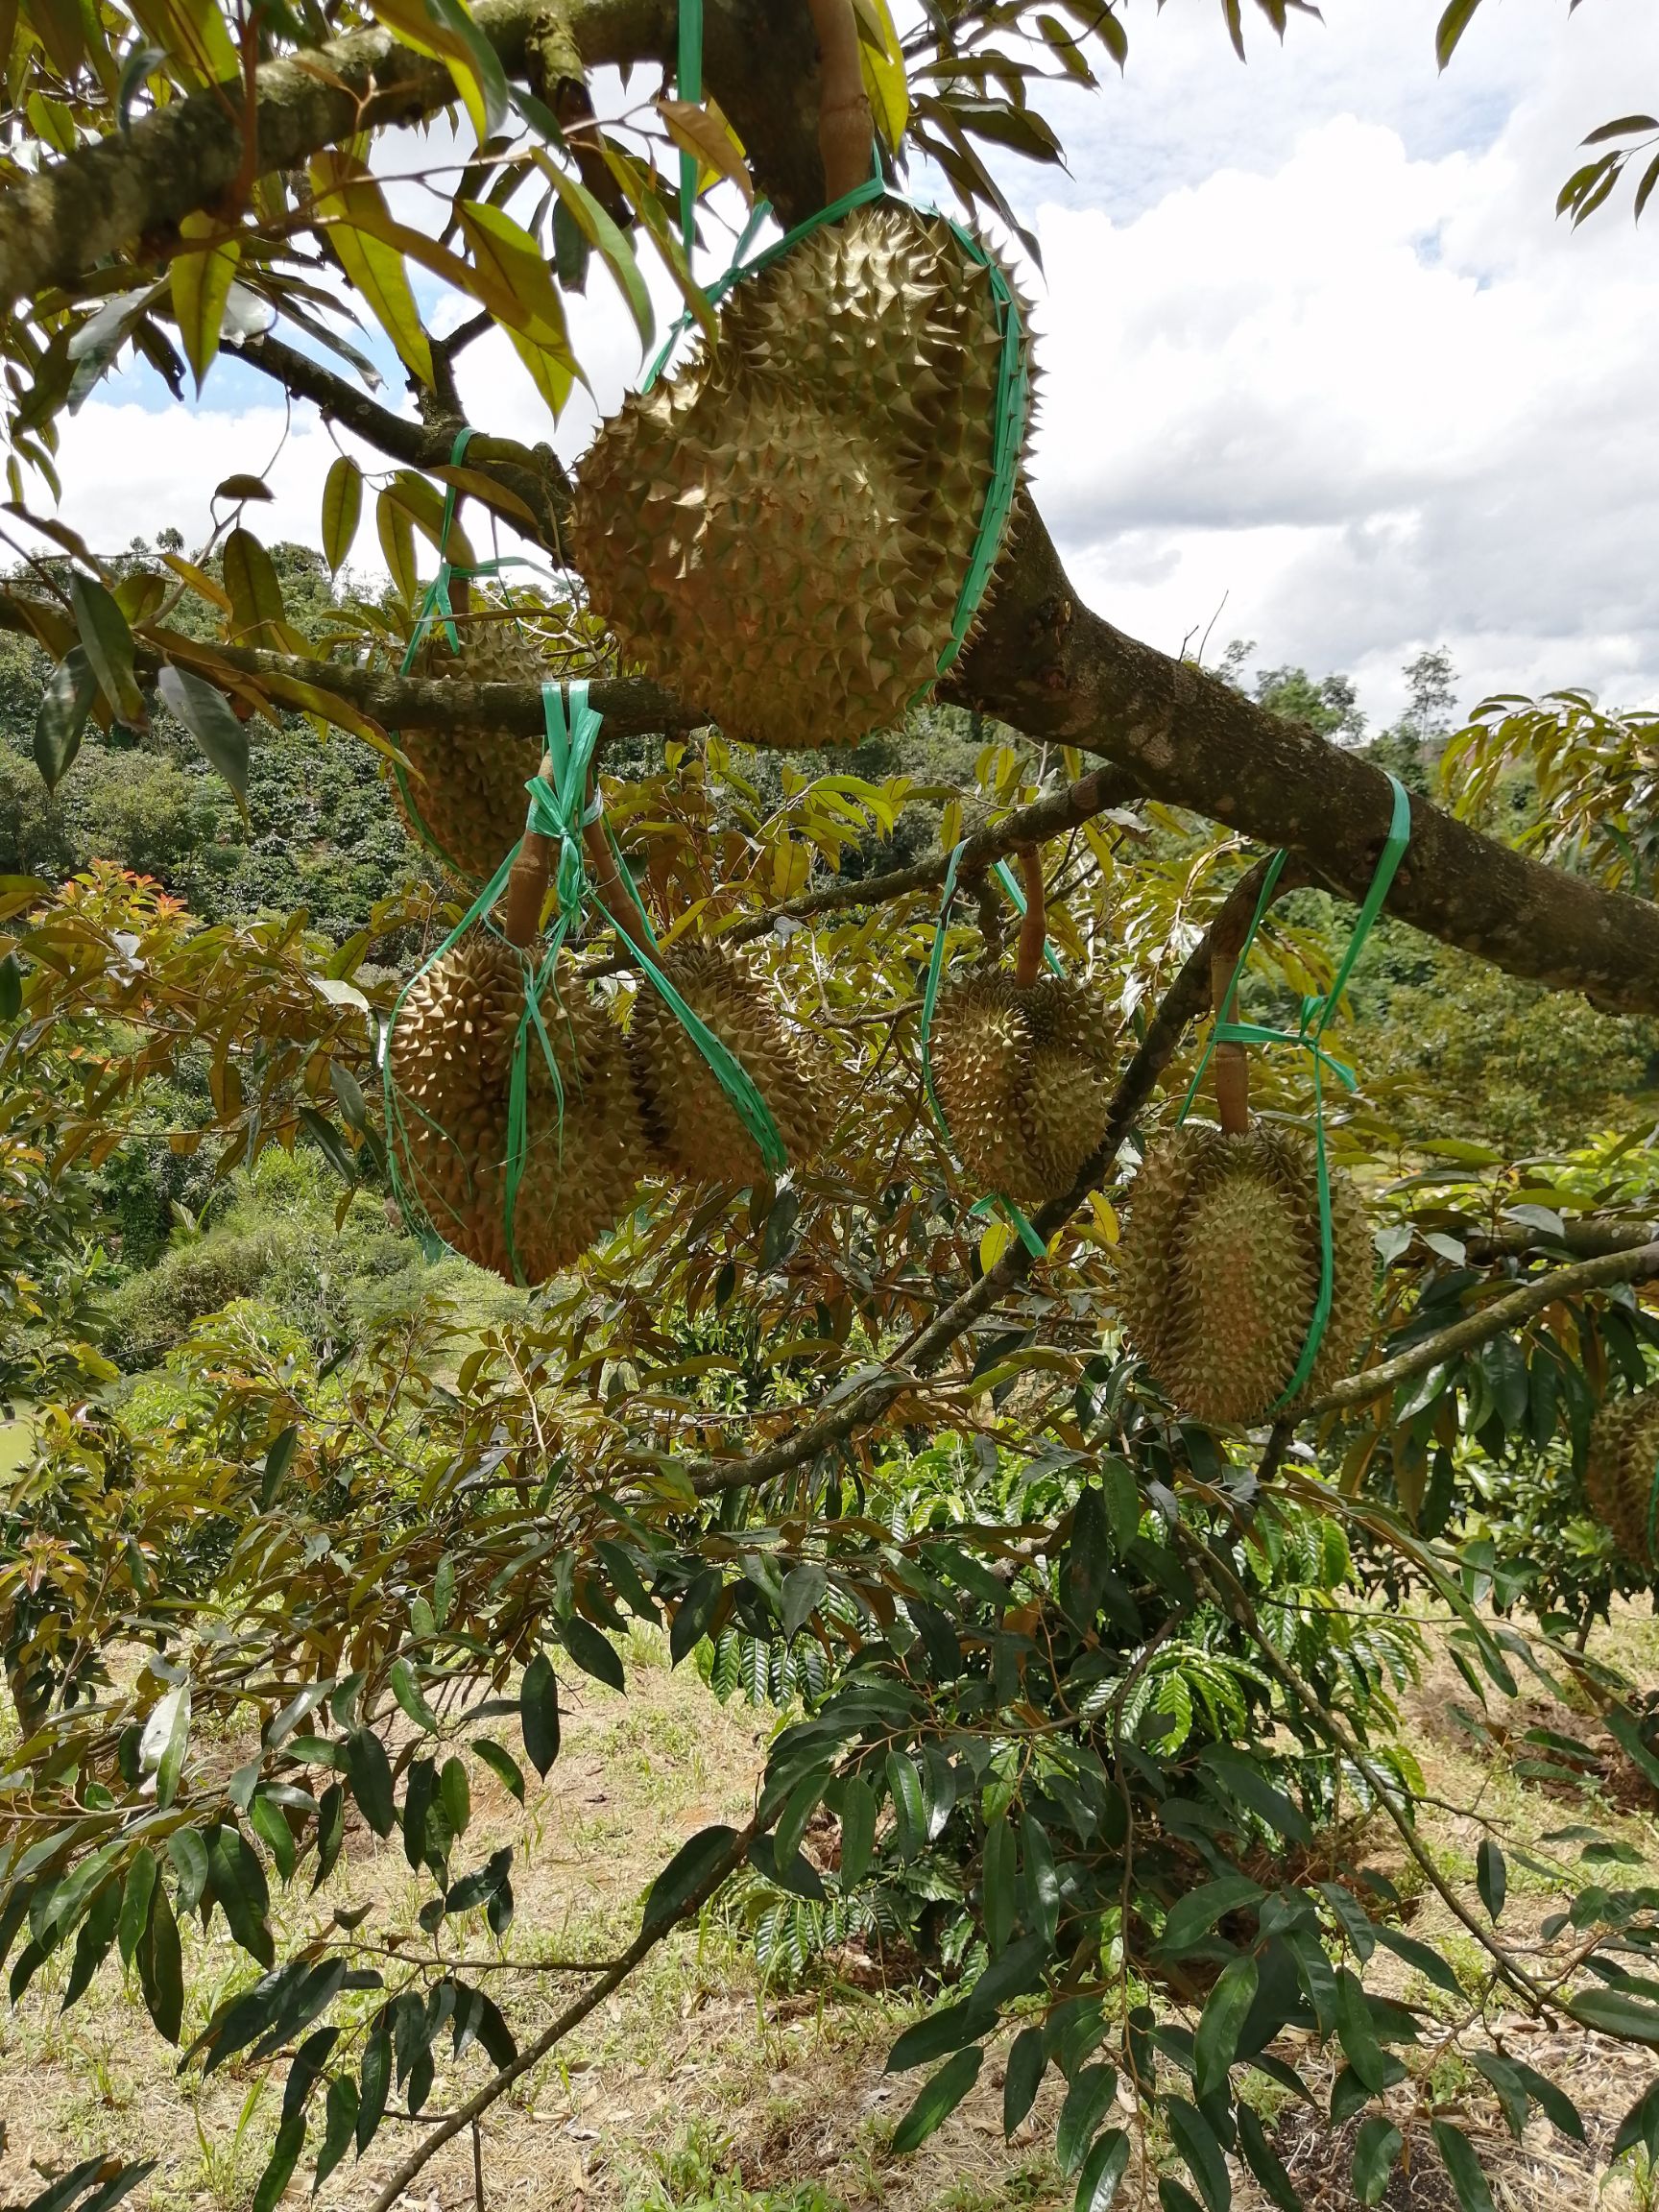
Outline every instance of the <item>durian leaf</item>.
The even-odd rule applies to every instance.
[[[473,294],[500,322],[516,329],[574,371],[575,363],[569,349],[563,306],[549,276],[547,265],[537,240],[504,211],[484,202],[461,202],[456,213],[472,256]]]
[[[408,369],[424,384],[430,386],[433,374],[430,346],[420,318],[399,246],[385,234],[396,228],[377,186],[355,170],[342,155],[330,153],[318,156],[312,165],[312,181],[325,207],[330,197],[341,211],[323,229],[324,240]]]
[[[171,262],[170,278],[174,309],[184,349],[200,392],[206,372],[218,350],[224,313],[240,257],[240,243],[233,231],[227,237],[225,223],[202,212],[185,215],[180,223],[180,234],[188,241],[204,240],[201,250],[180,252]]]
[[[325,483],[322,511],[322,548],[331,571],[337,573],[349,553],[361,517],[363,483],[361,468],[349,456],[342,454],[333,461]]]

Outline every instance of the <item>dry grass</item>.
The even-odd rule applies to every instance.
[[[1048,2153],[1058,2095],[1051,2085],[1011,2145],[1001,2139],[999,2052],[971,2097],[920,2154],[894,2159],[885,2143],[916,2082],[883,2076],[884,2054],[914,1998],[837,1985],[789,1995],[760,1987],[749,1954],[710,1915],[679,1936],[488,2119],[482,2144],[490,2211],[656,2212],[693,2206],[711,2212],[976,2212],[1070,2202]],[[562,1759],[523,1810],[477,1768],[467,1863],[513,1839],[517,1911],[505,1954],[544,1970],[518,1980],[510,2008],[520,2033],[534,2033],[579,1986],[548,1961],[607,1956],[634,1932],[642,1889],[681,1839],[711,1820],[742,1815],[763,1759],[769,1717],[715,1703],[689,1668],[670,1674],[657,1647],[634,1638],[627,1698],[586,1684],[568,1713]],[[207,2080],[175,2075],[137,2001],[108,1967],[71,2013],[58,2012],[63,1964],[56,1961],[0,2030],[1,2200],[25,2200],[50,2173],[95,2149],[159,2157],[159,2170],[132,2201],[147,2212],[246,2207],[275,2129],[279,2094],[233,2063]],[[1578,2146],[1535,2119],[1516,2144],[1465,2056],[1471,2038],[1426,2047],[1389,2103],[1410,2151],[1383,2201],[1389,2212],[1455,2212],[1455,2202],[1429,2138],[1425,2087],[1482,2150],[1500,2212],[1650,2212],[1627,2177],[1608,2178],[1605,2154],[1618,2122],[1655,2072],[1649,2056],[1586,2034],[1546,2036],[1523,2020],[1493,2020],[1501,2043],[1568,2086],[1585,2116],[1589,2141]],[[1406,1731],[1436,1797],[1482,1806],[1518,1849],[1582,1818],[1644,1855],[1620,1880],[1659,1882],[1659,1825],[1609,1756],[1573,1804],[1483,1751],[1448,1718],[1451,1697],[1469,1698],[1456,1673],[1438,1665],[1407,1709]],[[277,1895],[285,1942],[324,1928],[335,1907],[373,1905],[362,1937],[412,1931],[421,1894],[397,1842],[355,1832],[325,1909],[300,1890]],[[1273,2092],[1262,2112],[1310,2212],[1350,2208],[1352,2134]],[[249,1965],[216,1923],[187,1935],[188,2035]],[[361,2164],[347,2163],[325,2188],[322,2203],[361,2212],[411,2144],[409,2124],[389,2122]],[[459,2212],[472,2202],[471,2147],[464,2136],[426,2170],[407,2212]],[[1445,1877],[1473,1904],[1473,1823],[1435,1813],[1426,1829]],[[1513,1863],[1504,1934],[1527,1944],[1556,1901],[1549,1882]],[[1659,1632],[1625,1612],[1602,1650],[1645,1685],[1659,1682]],[[1474,1986],[1479,1953],[1431,1890],[1413,1898],[1413,1933],[1440,1938]],[[476,2052],[439,2076],[428,2109],[443,2110],[486,2077]],[[1530,1690],[1528,1717],[1597,1745],[1592,1724]],[[1328,2056],[1287,2038],[1289,2056],[1323,2100],[1334,2071]],[[1397,1839],[1379,1828],[1372,1858],[1407,1887]],[[1267,2199],[1241,2174],[1237,2212],[1267,2212]],[[1118,2200],[1154,2204],[1150,2176]],[[1416,1999],[1427,1993],[1402,1966],[1396,1987]],[[481,1932],[465,1948],[475,1958],[494,1955]],[[289,2201],[304,2201],[303,2166]]]

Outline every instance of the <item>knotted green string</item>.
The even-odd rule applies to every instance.
[[[931,1052],[931,1034],[942,976],[950,911],[954,899],[957,874],[968,840],[962,840],[951,852],[944,879],[940,916],[936,926],[921,1012],[920,1042],[925,1090],[935,1118],[947,1143],[954,1147],[954,1142],[935,1087]],[[1046,1245],[1016,1203],[1001,1193],[992,1192],[974,1202],[969,1213],[978,1215],[993,1207],[1000,1209],[1032,1258],[1043,1259]],[[997,862],[996,869],[1022,917],[1026,903],[1004,862]],[[1056,975],[1063,973],[1046,937],[1045,954]]]
[[[1293,1376],[1271,1410],[1277,1413],[1294,1401],[1309,1382],[1328,1324],[1333,1302],[1334,1266],[1329,1164],[1325,1130],[1323,1078],[1327,1069],[1350,1092],[1357,1086],[1354,1071],[1324,1050],[1320,1041],[1337,1009],[1358,958],[1386,898],[1409,841],[1411,827],[1409,797],[1402,783],[1390,772],[1393,805],[1388,835],[1331,987],[1325,995],[1304,998],[1299,1027],[1293,1031],[1229,1020],[1253,943],[1288,856],[1281,850],[1271,861],[1214,1022],[1176,1119],[1187,1119],[1217,1044],[1285,1044],[1309,1052],[1311,1062],[1321,1264],[1319,1288],[1307,1336]]]
[[[559,952],[589,906],[604,916],[620,937],[627,934],[602,900],[588,872],[582,832],[604,814],[597,796],[589,803],[587,790],[603,717],[590,704],[589,682],[577,679],[568,685],[568,708],[559,685],[541,685],[549,773],[529,778],[525,833],[547,837],[558,845],[552,877],[557,909],[539,964],[522,948],[513,947],[524,975],[523,1002],[516,1029],[509,1073],[507,1148],[504,1165],[503,1227],[515,1282],[524,1281],[516,1242],[516,1208],[529,1151],[529,1073],[532,1036],[537,1040],[553,1083],[561,1157],[565,1093],[559,1059],[543,1017],[542,1000],[550,992],[557,1002],[556,968]],[[687,1032],[755,1142],[770,1173],[781,1173],[788,1165],[786,1149],[766,1102],[740,1062],[678,992],[658,962],[652,926],[608,822],[603,830],[638,918],[647,950],[636,943],[634,954],[649,982]],[[518,841],[437,950],[398,993],[383,1049],[382,1072],[388,1129],[398,1139],[388,1147],[394,1191],[407,1216],[418,1223],[426,1216],[399,1172],[398,1155],[407,1135],[406,1103],[447,1142],[448,1135],[398,1092],[393,1078],[390,1037],[413,985],[478,923],[496,930],[488,918],[507,885],[523,839]],[[421,1241],[428,1258],[437,1258],[442,1240],[422,1230]]]

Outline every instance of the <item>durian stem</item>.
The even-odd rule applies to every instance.
[[[1221,1128],[1227,1135],[1243,1136],[1250,1128],[1248,1055],[1244,1045],[1230,1040],[1215,1044],[1213,1058],[1214,1093]],[[1231,1013],[1226,1000],[1239,950],[1239,945],[1215,943],[1212,951],[1212,998],[1217,1022]]]
[[[504,901],[503,932],[510,943],[523,950],[538,935],[552,863],[553,842],[548,836],[526,830],[509,876]],[[540,774],[550,780],[554,769],[550,753],[542,757]]]
[[[1046,896],[1042,855],[1039,847],[1029,846],[1021,850],[1021,867],[1027,902],[1021,929],[1015,974],[1016,987],[1024,990],[1034,987],[1041,975],[1046,938]]]
[[[852,0],[808,0],[820,50],[819,143],[825,177],[826,205],[852,191],[868,178],[874,132],[873,116],[863,82],[856,17]]]
[[[606,911],[616,926],[620,936],[637,950],[644,950],[642,924],[633,898],[621,879],[610,843],[600,823],[592,822],[587,826],[584,835],[592,878]]]

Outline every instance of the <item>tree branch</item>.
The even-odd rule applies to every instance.
[[[966,881],[997,860],[1025,846],[1045,842],[1109,809],[1131,805],[1138,794],[1128,777],[1102,768],[977,831],[965,840],[957,878]],[[867,878],[843,880],[797,896],[723,932],[721,942],[733,944],[752,941],[771,933],[780,919],[804,920],[828,911],[885,903],[914,891],[943,884],[950,854],[943,853],[925,860]]]
[[[1506,1332],[1556,1301],[1578,1292],[1659,1276],[1659,1241],[1650,1241],[1551,1272],[1512,1291],[1389,1359],[1344,1379],[1304,1409],[1303,1419],[1368,1403],[1454,1356]]]
[[[734,1488],[757,1487],[805,1464],[874,1422],[1010,1289],[1027,1275],[1036,1262],[1022,1242],[1016,1239],[980,1280],[938,1313],[885,1367],[831,1412],[824,1412],[792,1436],[740,1461],[699,1461],[679,1469],[700,1497],[714,1496]],[[1254,909],[1268,864],[1262,862],[1248,872],[1230,893],[1216,918],[1171,985],[1114,1095],[1101,1143],[1081,1170],[1071,1192],[1041,1210],[1032,1224],[1046,1244],[1110,1174],[1131,1127],[1143,1110],[1190,1023],[1209,1005],[1211,947],[1217,933],[1233,931]],[[1295,872],[1287,868],[1280,878],[1279,896],[1296,886]]]
[[[1200,669],[1131,639],[1082,605],[1029,498],[1022,500],[979,634],[948,684],[946,696],[988,711],[1038,740],[1069,742],[1124,767],[1143,791],[1299,854],[1313,879],[1355,901],[1367,890],[1390,818],[1391,794],[1382,772],[1302,726],[1274,715]],[[1552,869],[1492,842],[1420,798],[1412,801],[1412,845],[1388,895],[1388,912],[1517,974],[1631,1012],[1659,1012],[1659,907]],[[0,297],[9,301],[63,285],[136,239],[164,238],[185,213],[212,205],[238,176],[244,145],[236,109],[207,91],[180,100],[10,184],[0,202]],[[711,0],[705,12],[707,79],[752,153],[757,177],[787,221],[823,203],[823,177],[814,138],[819,76],[808,8],[767,0]],[[290,168],[352,132],[430,113],[454,99],[444,65],[400,47],[377,27],[260,71],[256,141],[261,169]],[[566,0],[562,12],[542,0],[479,0],[475,17],[511,75],[526,73],[531,35],[561,25],[588,66],[659,60],[674,51],[670,0]],[[537,727],[527,696],[521,729]],[[698,715],[661,718],[682,728]]]
[[[752,1842],[778,1815],[764,1819],[757,1816],[735,1833],[730,1846],[668,1919],[643,1927],[633,1944],[519,2056],[435,2128],[396,2170],[375,2199],[372,2212],[388,2212],[445,2142],[474,2123],[517,2080],[530,2071],[613,1992],[662,1939],[693,1915],[742,1863]]]

